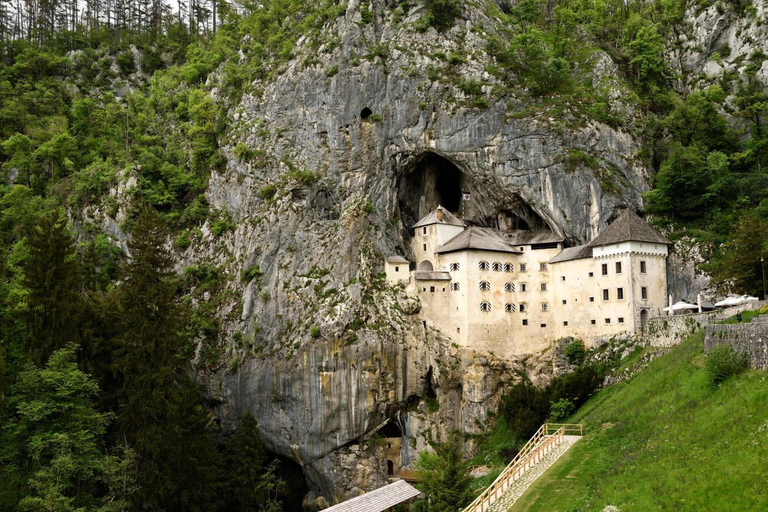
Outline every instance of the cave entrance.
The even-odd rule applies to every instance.
[[[465,177],[458,167],[447,159],[434,153],[425,153],[409,166],[406,172],[398,181],[398,200],[402,219],[406,226],[410,227],[437,207],[441,205],[449,211],[455,213],[460,211],[462,196],[462,191],[466,189]]]
[[[279,492],[279,496],[283,503],[283,512],[303,512],[303,498],[310,490],[305,478],[301,465],[290,459],[283,457],[277,456],[278,464],[276,474],[285,483]]]
[[[546,221],[527,204],[521,198],[517,198],[516,204],[512,207],[503,209],[498,212],[492,220],[492,226],[503,231],[532,230],[550,230],[549,226]]]

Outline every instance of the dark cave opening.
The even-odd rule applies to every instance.
[[[367,107],[366,107],[362,109],[360,116],[362,120],[365,120],[369,118],[373,113],[371,109]]]
[[[465,177],[459,168],[447,159],[434,153],[425,153],[409,166],[405,173],[398,181],[398,199],[400,214],[405,226],[409,227],[435,209],[439,205],[454,213],[460,211],[463,190],[465,183]]]
[[[433,372],[433,367],[429,366],[428,372],[424,378],[425,383],[424,384],[425,389],[424,392],[424,396],[429,400],[436,400],[437,396],[433,380],[434,379]]]
[[[283,504],[282,510],[285,512],[303,512],[303,498],[310,490],[305,478],[301,465],[290,459],[278,456],[277,477],[283,481],[284,485],[280,492],[280,498]]]
[[[399,426],[395,420],[391,420],[384,425],[379,431],[380,435],[385,438],[402,438],[402,432]]]
[[[517,197],[514,206],[500,210],[491,221],[491,226],[503,231],[532,230],[541,230],[550,229],[549,225],[539,214],[535,212],[531,206],[524,202],[521,198]]]

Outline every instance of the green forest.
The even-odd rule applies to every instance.
[[[227,165],[221,149],[232,145],[238,158],[259,159],[259,152],[239,144],[226,115],[245,93],[258,94],[259,84],[282,74],[286,62],[299,57],[309,66],[322,41],[322,27],[346,13],[348,5],[339,1],[267,0],[231,5],[222,0],[181,2],[177,11],[161,0],[86,1],[48,0],[0,7],[0,252],[0,510],[49,511],[100,510],[281,510],[290,500],[279,462],[264,448],[255,419],[245,415],[233,433],[225,434],[202,387],[193,378],[192,358],[202,369],[223,357],[215,302],[229,299],[216,269],[191,267],[178,276],[168,247],[187,249],[207,221],[216,237],[235,229],[227,213],[210,207],[204,195],[211,173]],[[676,87],[690,77],[677,76],[665,57],[683,27],[686,9],[705,8],[709,0],[522,0],[516,3],[465,0],[405,0],[388,2],[381,13],[364,8],[362,23],[371,23],[374,14],[398,20],[417,5],[425,6],[423,18],[409,30],[445,32],[475,8],[498,21],[498,30],[488,37],[487,50],[495,63],[486,70],[515,89],[523,85],[532,109],[577,103],[581,116],[621,129],[626,122],[585,79],[582,62],[599,49],[615,60],[640,112],[641,159],[656,173],[644,212],[673,239],[698,244],[716,285],[741,293],[762,294],[760,259],[768,256],[768,95],[755,77],[768,56],[757,49],[743,63],[746,70],[700,87]],[[126,252],[115,246],[101,228],[101,218],[114,216],[124,207],[120,228],[132,236]],[[138,178],[126,208],[109,192],[128,174]],[[750,2],[730,0],[721,4],[744,18],[756,15]],[[214,294],[214,303],[194,300],[205,291]],[[730,51],[726,45],[711,58],[726,58]],[[264,189],[259,193],[269,199],[276,192]],[[299,177],[312,181],[312,168]],[[575,154],[571,158],[589,161],[589,155]],[[480,97],[473,108],[487,108]]]

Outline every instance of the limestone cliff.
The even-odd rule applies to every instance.
[[[351,0],[345,15],[325,25],[322,46],[313,49],[300,39],[296,55],[273,80],[256,82],[232,112],[226,171],[211,176],[207,197],[211,205],[229,215],[237,228],[217,238],[206,225],[202,239],[180,256],[179,267],[209,261],[224,269],[231,300],[220,312],[227,357],[218,369],[201,374],[226,426],[248,410],[258,419],[270,450],[302,465],[318,503],[356,494],[386,481],[387,463],[372,434],[387,420],[402,432],[401,465],[408,466],[428,439],[454,429],[476,434],[497,404],[503,386],[525,371],[534,379],[545,379],[552,371],[552,351],[517,361],[501,360],[492,354],[461,353],[443,333],[429,330],[417,319],[418,302],[384,283],[381,274],[383,257],[396,254],[407,256],[408,226],[437,203],[453,203],[461,192],[472,195],[462,212],[465,218],[481,225],[547,227],[577,243],[589,240],[612,219],[620,205],[642,210],[642,193],[650,188],[651,168],[637,156],[641,147],[636,128],[642,122],[617,76],[618,70],[607,54],[597,52],[582,70],[596,87],[605,88],[613,109],[624,113],[625,125],[613,127],[591,120],[569,104],[551,110],[486,70],[494,63],[485,48],[500,23],[486,6],[467,2],[461,20],[446,32],[414,30],[424,8],[416,4],[403,17],[378,0],[366,5]],[[687,70],[702,70],[701,42],[684,46],[673,55]],[[712,15],[691,19],[696,42],[706,34]],[[237,143],[249,147],[249,157],[234,154]]]

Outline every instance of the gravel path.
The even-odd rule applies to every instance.
[[[499,500],[493,503],[487,512],[507,512],[512,505],[519,499],[532,483],[556,462],[581,436],[571,436],[565,435],[562,443],[546,455],[535,465],[514,482]]]

